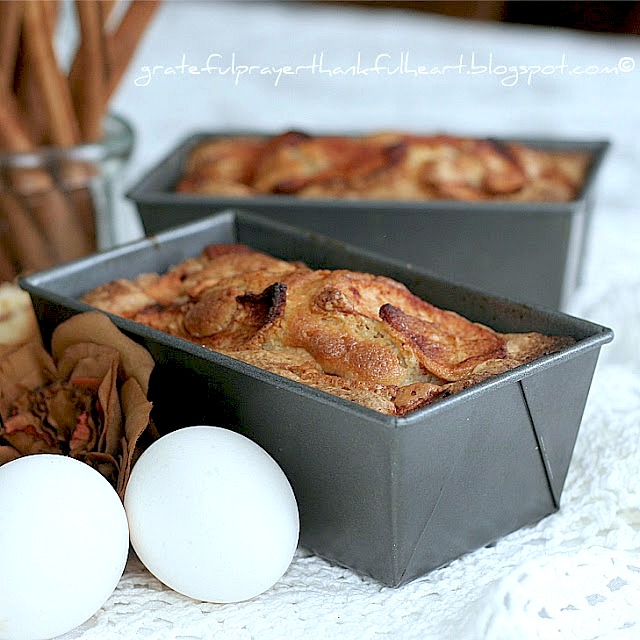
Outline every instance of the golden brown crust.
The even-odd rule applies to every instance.
[[[238,136],[233,138],[212,140],[200,143],[191,151],[187,160],[185,175],[180,184],[180,190],[187,192],[207,193],[213,195],[226,195],[237,196],[250,195],[253,191],[249,186],[252,176],[252,170],[264,146],[261,140],[251,137]]]
[[[191,150],[183,174],[176,187],[177,192],[236,197],[271,194],[294,195],[303,198],[426,200],[438,199],[472,201],[495,200],[540,201],[567,201],[575,198],[582,187],[591,159],[588,153],[537,149],[516,143],[502,143],[491,140],[445,135],[422,136],[390,131],[363,136],[317,136],[292,131],[270,137],[232,136],[203,141]]]
[[[572,338],[547,336],[538,333],[502,334],[450,311],[440,309],[414,295],[402,284],[386,277],[346,270],[313,270],[302,264],[283,261],[242,245],[211,245],[199,256],[185,261],[162,275],[145,273],[132,281],[114,281],[89,292],[83,300],[104,310],[153,327],[288,378],[391,415],[401,415],[572,343]]]

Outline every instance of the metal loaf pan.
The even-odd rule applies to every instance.
[[[583,187],[575,200],[561,203],[490,202],[305,199],[287,195],[271,195],[252,197],[225,197],[175,193],[175,186],[182,174],[190,149],[207,138],[237,135],[267,135],[263,132],[196,133],[184,140],[126,194],[136,205],[146,234],[153,233],[229,208],[243,209],[275,220],[328,235],[332,237],[405,262],[425,267],[453,280],[513,299],[558,309],[566,309],[568,298],[581,283],[582,267],[594,203],[596,177],[609,145],[607,141],[591,140],[500,139],[504,142],[519,142],[538,148],[561,151],[578,150],[590,152],[593,159]]]
[[[346,268],[385,275],[404,282],[414,293],[441,307],[451,309],[500,331],[536,331],[574,336],[578,342],[562,351],[530,363],[402,417],[384,415],[133,322],[112,316],[113,321],[128,335],[148,348],[156,362],[150,388],[154,419],[162,433],[191,424],[212,424],[234,429],[255,440],[275,458],[290,479],[301,511],[301,544],[323,557],[395,587],[557,511],[600,347],[614,335],[607,328],[554,311],[544,311],[458,285],[431,274],[315,234],[240,212],[228,211],[92,256],[22,278],[21,286],[31,294],[46,345],[55,326],[69,316],[91,308],[77,300],[87,291],[113,278],[131,278],[148,271],[160,272],[201,250],[208,243],[241,242],[284,259],[301,260],[316,268]]]

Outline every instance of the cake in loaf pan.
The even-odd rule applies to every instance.
[[[340,135],[313,135],[293,130],[278,135],[264,136],[241,135],[204,139],[190,150],[183,172],[176,186],[177,192],[222,196],[292,195],[302,198],[321,198],[392,200],[453,200],[473,202],[488,200],[511,200],[525,202],[566,202],[574,199],[582,187],[593,156],[585,150],[556,150],[536,148],[522,143],[448,135],[421,135],[390,131],[358,136]]]
[[[153,420],[160,433],[202,423],[229,428],[254,440],[274,458],[289,478],[300,507],[300,545],[326,558],[394,588],[557,511],[600,348],[614,337],[610,329],[559,312],[514,302],[320,235],[240,211],[229,210],[56,268],[24,277],[19,283],[31,295],[45,345],[62,320],[96,307],[81,300],[88,295],[96,305],[109,304],[108,288],[120,300],[109,316],[117,327],[152,353],[155,364],[149,386]],[[483,370],[525,361],[539,339],[538,353],[558,347],[557,338],[539,338],[534,335],[571,337],[564,347],[445,396],[438,388],[462,386]],[[377,401],[382,409],[406,411],[403,415],[386,413],[286,377],[308,376]],[[385,374],[384,393],[376,397],[373,384],[356,381],[360,353],[368,354],[369,345],[378,356],[379,369],[369,364],[367,374]],[[279,356],[282,376],[234,357],[243,349],[251,358]],[[122,316],[128,313],[145,315],[165,331]],[[434,396],[411,396],[414,390],[436,389]],[[204,347],[209,342],[233,356]]]
[[[406,286],[391,278],[344,269],[313,269],[302,263],[283,260],[238,243],[207,245],[199,255],[182,261],[163,274],[147,273],[133,279],[117,279],[85,293],[83,301],[100,309],[152,327],[296,381],[390,415],[403,415],[482,381],[574,343],[574,338],[536,333],[500,333],[451,311],[443,310],[414,295]]]
[[[256,214],[305,230],[316,232],[408,264],[424,267],[451,280],[515,300],[565,310],[572,294],[582,281],[584,257],[590,234],[590,222],[597,200],[597,179],[610,144],[605,140],[578,140],[526,137],[494,138],[415,132],[284,132],[240,129],[231,131],[207,130],[188,135],[153,166],[127,194],[136,205],[145,233],[150,235],[230,208]]]

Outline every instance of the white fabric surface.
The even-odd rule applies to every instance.
[[[273,130],[295,127],[318,131],[387,128],[503,135],[530,135],[610,139],[613,145],[597,186],[599,194],[588,252],[585,284],[571,302],[571,312],[615,329],[615,341],[602,349],[559,512],[399,589],[386,588],[299,550],[288,572],[272,589],[252,601],[229,605],[202,604],[164,588],[132,557],[117,590],[97,615],[64,638],[90,640],[145,638],[156,640],[307,638],[400,638],[480,640],[575,638],[584,639],[640,638],[640,185],[640,42],[638,37],[580,33],[563,30],[465,22],[413,13],[278,3],[164,3],[114,100],[113,109],[129,118],[137,131],[137,149],[126,178],[129,185],[185,136],[196,130],[255,128]],[[360,66],[369,68],[382,53],[391,67],[408,55],[408,68],[465,64],[477,66],[421,77],[405,74],[338,75],[302,70],[291,76],[257,75],[188,75],[156,76],[142,87],[143,66],[191,64],[205,66],[209,54],[219,54],[221,66],[229,65],[234,52],[237,65],[310,65],[323,52],[325,68]],[[119,233],[122,241],[140,235],[140,226],[129,203],[120,203]],[[562,65],[569,65],[515,81],[510,73],[500,74],[500,65]],[[578,64],[588,73],[568,73]],[[477,70],[491,61],[493,72]],[[600,72],[620,63],[618,72]]]

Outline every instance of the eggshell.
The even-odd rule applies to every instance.
[[[299,515],[296,500],[288,479],[275,461],[253,441],[231,430],[210,426],[194,426],[180,429],[166,435],[155,442],[142,454],[133,469],[127,488],[124,502],[129,522],[132,546],[149,571],[173,590],[198,600],[222,603],[247,600],[272,587],[284,574],[291,562],[297,546],[299,533]]]
[[[123,504],[107,480],[87,464],[63,455],[38,454],[18,458],[0,467],[0,639],[5,640],[43,640],[63,634],[77,627],[94,615],[112,594],[124,570],[129,550],[129,532]]]

